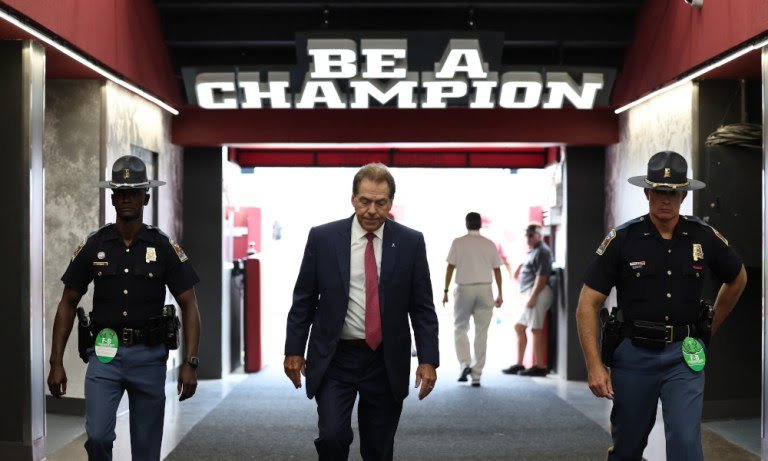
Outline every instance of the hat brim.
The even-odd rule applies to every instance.
[[[166,184],[166,182],[157,180],[149,180],[148,183],[130,184],[115,184],[111,181],[101,181],[97,183],[99,188],[118,189],[144,189],[152,187],[158,187]]]
[[[660,185],[655,187],[651,184],[645,181],[646,176],[636,176],[628,179],[628,182],[633,185],[646,189],[677,191],[686,191],[702,189],[706,187],[705,183],[701,181],[689,178],[687,178],[688,184],[684,186],[674,187]]]

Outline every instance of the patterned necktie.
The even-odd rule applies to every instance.
[[[368,240],[365,252],[365,291],[366,295],[365,324],[366,342],[372,350],[376,350],[382,341],[381,321],[379,301],[378,274],[373,242],[375,236],[372,232],[365,235]]]

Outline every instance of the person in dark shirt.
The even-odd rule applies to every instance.
[[[85,446],[89,460],[111,460],[115,435],[116,411],[124,391],[128,391],[130,412],[131,452],[134,460],[159,460],[164,417],[166,364],[170,345],[166,343],[167,332],[164,328],[173,317],[165,306],[166,286],[179,305],[182,315],[186,360],[180,367],[177,388],[181,401],[192,397],[196,391],[200,324],[199,312],[194,287],[199,279],[180,246],[157,228],[143,224],[143,210],[150,197],[149,189],[166,183],[147,179],[146,166],[137,156],[123,156],[113,164],[112,180],[99,183],[100,187],[112,189],[112,203],[116,211],[116,223],[107,225],[90,235],[78,246],[62,279],[64,288],[53,326],[48,387],[53,396],[59,398],[66,394],[67,378],[63,363],[63,353],[73,325],[78,304],[92,281],[94,286],[93,305],[90,320],[95,341],[87,350],[88,367],[85,378],[86,427],[87,439]]]
[[[649,204],[649,213],[612,229],[597,249],[595,258],[587,268],[576,314],[580,339],[588,370],[588,383],[593,395],[614,400],[610,418],[613,444],[608,453],[608,460],[640,460],[656,417],[657,403],[661,399],[664,415],[667,460],[703,460],[700,425],[703,403],[705,350],[701,298],[705,276],[709,270],[722,282],[715,304],[711,330],[713,334],[734,307],[746,284],[746,273],[740,257],[721,234],[698,217],[679,215],[679,209],[688,191],[706,187],[703,182],[687,178],[687,162],[679,153],[665,151],[654,154],[648,162],[647,175],[630,178],[629,183],[643,188]],[[614,362],[608,374],[597,346],[597,322],[598,312],[612,288],[616,288],[617,302],[623,321],[620,331],[623,337],[610,358]]]

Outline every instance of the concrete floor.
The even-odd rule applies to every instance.
[[[225,398],[231,389],[246,377],[241,373],[234,373],[221,380],[200,381],[196,397],[184,402],[177,402],[175,383],[169,383],[166,387],[167,398],[162,457],[167,456],[194,425]],[[760,419],[733,421],[716,421],[704,423],[702,427],[705,455],[706,459],[719,459],[760,460]],[[82,446],[85,441],[83,417],[48,415],[46,447],[49,461],[75,461],[88,459]],[[552,374],[543,378],[533,378],[537,384],[548,388],[558,396],[608,431],[609,425],[610,401],[593,397],[585,382],[566,381]],[[514,356],[513,325],[508,313],[497,311],[489,335],[489,349],[485,375],[501,375],[501,369],[510,365]],[[449,308],[438,307],[438,313],[443,330],[441,337],[441,366],[438,371],[440,386],[462,385],[455,382],[460,367],[456,363],[451,325],[452,314]],[[117,421],[117,438],[114,448],[114,461],[127,461],[131,460],[127,410],[119,414]],[[644,456],[649,461],[665,461],[663,421],[658,410],[659,418],[651,434]],[[268,367],[282,367],[280,347],[264,348],[264,361]],[[267,336],[263,339],[266,344],[281,345],[281,338]],[[281,314],[267,321],[282,322],[284,318]],[[274,331],[279,332],[283,329],[265,328],[265,332]]]

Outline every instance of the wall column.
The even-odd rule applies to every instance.
[[[223,181],[223,160],[220,146],[208,148],[186,148],[184,152],[183,171],[183,233],[182,244],[201,280],[196,289],[201,318],[201,336],[199,352],[200,364],[198,371],[198,379],[219,379],[229,371],[229,278],[230,268],[225,266],[225,261],[231,260],[225,256],[225,249],[232,247],[225,245],[224,220],[224,211],[222,203]]]
[[[0,421],[0,452],[5,460],[39,460],[45,457],[44,437],[45,433],[44,367],[43,242],[44,235],[43,128],[45,61],[44,48],[31,41],[0,41],[0,99],[2,106],[0,113],[0,144],[3,148],[4,179],[0,183],[0,194],[6,198],[3,207],[4,224],[1,228],[0,251],[5,260],[6,269],[3,274],[4,300],[4,320],[0,324],[0,350],[4,351],[3,367],[5,379],[0,380],[0,406],[4,414]]]
[[[565,225],[566,247],[563,289],[564,293],[562,305],[557,305],[558,336],[557,341],[557,374],[568,380],[586,380],[587,376],[586,367],[579,342],[575,315],[582,284],[582,277],[605,233],[604,226],[605,202],[605,147],[567,147],[563,178],[563,221]]]

